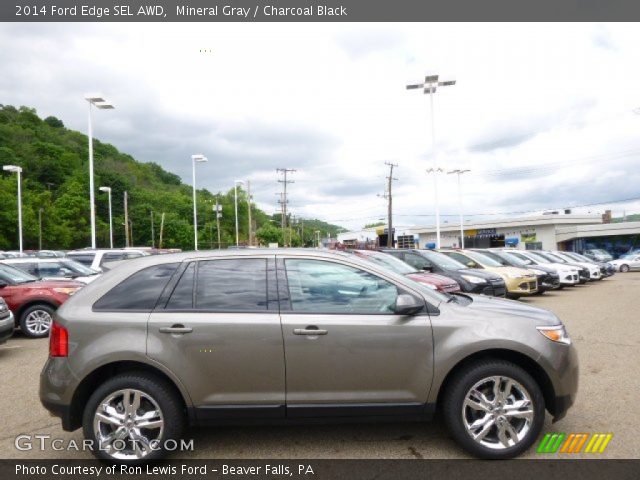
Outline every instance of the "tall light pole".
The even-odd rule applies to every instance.
[[[235,224],[236,242],[236,246],[240,245],[239,244],[239,234],[238,211],[238,207],[237,188],[238,184],[244,184],[244,181],[240,180],[236,180],[234,183],[234,195],[235,217]]]
[[[23,251],[23,244],[22,211],[21,188],[21,179],[22,169],[20,166],[10,165],[4,165],[3,168],[4,171],[15,173],[17,174],[17,193],[18,215],[19,239],[19,251],[22,255]]]
[[[195,169],[196,163],[203,163],[209,161],[204,155],[200,154],[195,154],[191,156],[192,162],[192,174],[193,196],[193,212],[194,234],[194,248],[197,252],[198,248],[198,226],[197,219],[196,196],[196,180]]]
[[[246,184],[247,186],[248,209],[248,240],[249,246],[253,246],[252,235],[252,211],[251,204],[252,196],[251,198],[250,180],[247,180]]]
[[[460,247],[464,250],[464,237],[463,214],[461,189],[460,179],[461,175],[471,171],[468,169],[457,169],[447,172],[447,174],[457,174],[458,192],[459,211],[460,227]]]
[[[108,197],[109,219],[109,228],[110,244],[110,248],[113,249],[113,235],[112,212],[112,192],[111,187],[102,186],[98,188],[100,191],[108,193]]]
[[[93,148],[92,127],[92,105],[99,109],[114,109],[115,107],[104,99],[103,95],[99,94],[86,94],[84,97],[88,104],[88,133],[89,155],[89,177],[90,199],[90,211],[91,233],[91,246],[94,250],[96,247],[96,226],[95,213],[94,170]]]
[[[433,162],[432,169],[434,173],[434,187],[436,214],[436,226],[437,248],[440,248],[440,218],[438,194],[437,188],[438,180],[436,152],[435,129],[434,114],[433,95],[438,87],[450,86],[455,85],[456,81],[454,80],[438,81],[439,75],[434,74],[425,76],[425,82],[418,84],[411,84],[406,86],[407,90],[416,89],[423,89],[423,94],[429,94],[430,100],[431,129],[432,145],[432,152]]]

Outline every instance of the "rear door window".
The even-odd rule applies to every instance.
[[[195,262],[191,262],[185,270],[173,291],[165,308],[172,310],[192,309],[194,300],[195,268]]]
[[[226,312],[245,312],[264,311],[268,310],[267,293],[267,259],[246,258],[244,259],[226,259],[201,261],[197,264],[195,309],[200,310]]]

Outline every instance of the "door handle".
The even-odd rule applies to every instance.
[[[316,327],[306,327],[308,328],[300,329],[294,329],[293,331],[294,335],[306,335],[310,336],[327,335],[328,331],[323,329],[319,329]]]
[[[177,324],[179,325],[174,325],[170,327],[163,327],[158,330],[162,333],[179,334],[183,334],[190,333],[194,330],[190,327],[186,327],[183,325]]]

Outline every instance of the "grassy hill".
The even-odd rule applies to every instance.
[[[39,118],[34,108],[0,105],[0,165],[14,164],[22,167],[23,232],[25,249],[37,249],[39,236],[38,213],[42,209],[43,249],[69,249],[90,246],[90,218],[88,196],[88,140],[85,134],[65,128],[63,122],[55,117]],[[124,246],[125,240],[123,201],[123,192],[128,191],[129,216],[132,226],[133,246],[151,246],[151,211],[155,221],[155,246],[159,245],[160,215],[165,212],[163,247],[193,249],[192,200],[191,186],[182,183],[178,176],[165,170],[156,163],[142,163],[112,146],[94,139],[94,162],[96,194],[97,243],[99,247],[109,247],[108,196],[98,191],[97,187],[104,185],[112,187],[114,238],[114,246]],[[235,243],[235,229],[233,191],[213,193],[201,188],[198,192],[199,246],[203,248],[216,247],[217,235],[212,207],[217,198],[223,209],[221,224],[221,239],[223,246]],[[16,175],[3,172],[0,178],[0,250],[16,249],[18,241],[17,226]],[[259,237],[265,241],[282,241],[280,230],[271,226],[280,222],[254,207],[253,221]],[[247,240],[247,194],[239,189],[239,218],[241,242]],[[313,243],[313,230],[305,226],[304,240],[295,231],[291,238],[294,245]],[[324,234],[329,231],[334,237],[340,227],[312,219],[304,222],[320,222]]]

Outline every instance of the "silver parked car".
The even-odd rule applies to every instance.
[[[60,419],[67,432],[82,427],[98,458],[134,463],[162,457],[166,440],[179,438],[185,426],[259,422],[301,423],[333,420],[429,420],[436,412],[443,416],[454,437],[469,453],[484,458],[510,458],[529,448],[542,430],[546,409],[556,420],[563,417],[576,398],[578,379],[578,357],[562,322],[551,312],[512,301],[483,296],[442,294],[375,264],[343,253],[311,250],[242,250],[150,256],[128,261],[80,290],[57,311],[50,337],[50,356],[41,373],[40,396],[43,405]]]

